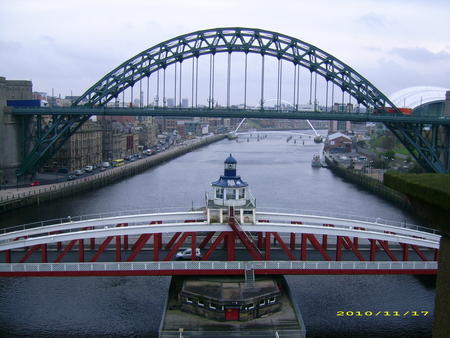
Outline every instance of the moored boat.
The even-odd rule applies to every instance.
[[[321,164],[320,156],[318,155],[313,155],[313,158],[311,164],[314,167],[322,167],[322,162]]]

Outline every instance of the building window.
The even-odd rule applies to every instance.
[[[223,190],[225,189],[221,188],[216,188],[216,198],[223,199]]]
[[[202,307],[205,305],[204,301],[200,300],[198,300],[198,305]]]
[[[243,189],[239,189],[239,199],[244,199],[245,197],[245,188],[241,188]]]
[[[276,299],[275,297],[271,297],[270,299],[269,297],[268,303],[270,304],[271,303],[275,303]]]
[[[212,303],[210,303],[209,307],[212,309],[216,309],[216,305]]]
[[[189,297],[187,297],[186,300],[187,303],[193,303],[192,299]]]
[[[265,304],[265,299],[261,299],[259,302],[260,307],[261,306],[264,306]]]
[[[235,199],[235,189],[226,189],[226,199],[228,200]]]

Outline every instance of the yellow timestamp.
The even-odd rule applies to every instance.
[[[414,317],[427,316],[429,313],[429,311],[337,311],[335,316],[350,317],[352,316],[361,317],[382,316],[387,317],[401,317],[410,316]]]

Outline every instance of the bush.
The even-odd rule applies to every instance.
[[[395,155],[395,151],[393,149],[389,149],[385,152],[384,156],[389,160],[390,160],[394,159]]]

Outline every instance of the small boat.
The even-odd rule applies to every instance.
[[[320,156],[318,155],[313,155],[313,158],[311,164],[314,167],[322,167],[322,162],[321,164]]]

